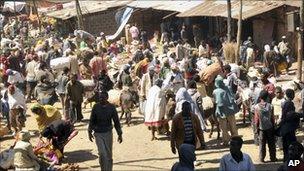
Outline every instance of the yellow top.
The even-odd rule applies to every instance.
[[[36,115],[36,119],[38,126],[38,128],[40,132],[44,130],[50,123],[54,121],[62,118],[60,112],[57,110],[58,109],[50,105],[45,105],[41,107],[46,111],[46,115]]]

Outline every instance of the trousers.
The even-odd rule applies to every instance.
[[[70,118],[72,122],[81,121],[83,118],[81,107],[81,104],[83,103],[79,102],[74,102],[70,101],[69,111],[70,115],[69,118]]]
[[[223,134],[223,141],[224,143],[228,143],[230,139],[230,135],[228,133],[228,128],[231,134],[231,136],[236,136],[238,135],[238,131],[236,125],[235,115],[230,115],[225,118],[219,118],[219,120],[220,128]]]
[[[95,138],[98,151],[99,159],[99,163],[102,171],[112,171],[113,167],[112,149],[113,143],[113,135],[112,131],[108,131],[110,132],[102,133],[94,133]]]
[[[285,162],[288,158],[288,154],[289,156],[288,151],[289,145],[293,142],[297,141],[296,134],[295,136],[295,131],[291,131],[293,132],[290,132],[286,134],[283,137],[282,135],[283,146],[284,160]]]
[[[270,158],[270,160],[274,161],[276,158],[276,150],[275,139],[274,130],[272,127],[271,129],[265,130],[260,130],[259,133],[259,157],[260,161],[264,161],[264,159],[266,155],[266,142],[268,145],[269,152]]]

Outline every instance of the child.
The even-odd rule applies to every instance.
[[[284,96],[284,94],[281,87],[277,86],[275,91],[276,95],[275,93],[275,97],[272,101],[272,104],[274,108],[275,123],[278,125],[279,124],[281,120],[282,106],[283,102],[285,101]]]

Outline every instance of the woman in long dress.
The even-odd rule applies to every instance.
[[[156,80],[154,86],[152,86],[148,93],[146,106],[145,109],[145,125],[146,125],[151,129],[152,135],[152,141],[158,139],[155,137],[155,133],[158,127],[159,127],[166,123],[166,121],[164,120],[166,105],[165,93],[161,90],[162,84],[162,80]]]

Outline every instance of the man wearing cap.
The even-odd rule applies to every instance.
[[[39,160],[35,154],[34,155],[33,147],[29,141],[30,141],[30,134],[28,131],[24,130],[19,133],[19,138],[18,136],[19,142],[18,140],[14,148],[14,165],[17,171],[18,170],[22,170],[24,169],[29,170],[36,171],[40,170],[40,166],[38,162]]]
[[[282,40],[281,41],[278,45],[279,51],[281,55],[285,57],[287,55],[288,49],[288,45],[287,47],[288,42],[286,42],[286,36],[282,36]]]
[[[151,88],[153,83],[157,78],[157,76],[155,72],[155,67],[153,66],[149,66],[148,71],[147,73],[142,76],[140,84],[140,95],[143,99],[147,99],[146,98],[148,94],[149,89]]]
[[[108,97],[108,92],[101,92],[99,98],[99,102],[94,105],[92,109],[90,118],[88,131],[89,139],[92,143],[94,138],[95,138],[99,156],[99,161],[101,169],[107,171],[111,171],[113,167],[112,149],[113,143],[113,134],[112,130],[113,128],[112,121],[114,122],[114,126],[116,130],[118,137],[117,141],[122,144],[122,132],[121,127],[118,116],[115,106],[107,101]]]
[[[185,82],[183,77],[181,73],[180,73],[177,65],[175,64],[171,66],[171,72],[168,74],[167,75],[165,80],[164,81],[164,88],[171,88],[175,94],[180,88],[185,86]]]

